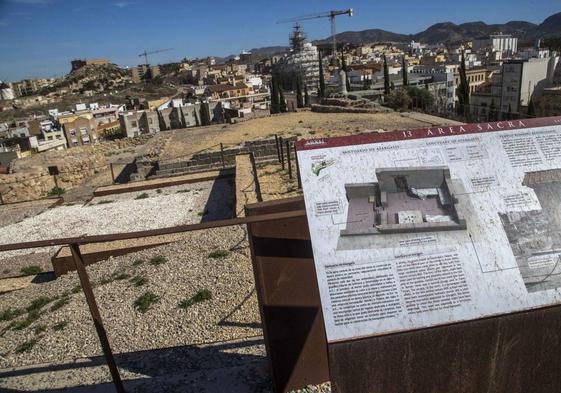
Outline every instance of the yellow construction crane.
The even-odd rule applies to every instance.
[[[148,66],[148,55],[164,52],[172,50],[172,48],[169,48],[165,49],[161,49],[148,52],[145,49],[144,52],[138,55],[140,57],[144,57],[145,59],[145,65]]]
[[[334,10],[320,13],[305,15],[299,17],[281,20],[276,23],[290,23],[313,19],[324,18],[329,18],[331,25],[332,48],[334,59],[336,56],[337,49],[336,34],[336,27],[335,20],[337,16],[344,15],[353,16],[353,10],[354,9],[350,8],[346,10]]]

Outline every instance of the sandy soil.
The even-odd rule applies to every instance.
[[[179,158],[186,158],[199,151],[207,149],[218,149],[221,142],[226,146],[239,144],[244,141],[275,135],[295,135],[301,138],[308,138],[320,136],[333,136],[346,135],[377,130],[385,130],[408,129],[441,124],[452,124],[449,120],[431,116],[413,113],[378,113],[374,114],[328,113],[305,112],[281,114],[270,117],[256,119],[232,125],[221,124],[212,126],[170,131],[171,135],[167,142],[161,155],[161,159],[168,160]]]

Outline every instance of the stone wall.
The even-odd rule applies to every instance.
[[[0,175],[0,192],[5,203],[17,202],[44,198],[55,186],[54,178],[49,173],[47,167],[34,167],[27,170],[10,174]],[[108,169],[108,163],[104,154],[97,153],[86,156],[69,156],[62,165],[58,165],[59,174],[57,177],[59,187],[67,190],[83,183],[85,179],[92,176],[98,171]]]
[[[278,155],[277,151],[276,142],[274,138],[265,139],[247,141],[240,145],[233,147],[225,148],[223,152],[219,151],[207,151],[195,154],[189,160],[169,162],[159,162],[156,176],[166,176],[181,173],[191,173],[212,170],[222,168],[222,156],[224,156],[224,167],[234,167],[237,155],[252,153],[257,162],[276,159]],[[294,142],[297,137],[291,136],[283,140],[283,148],[285,148],[284,143],[286,140]]]

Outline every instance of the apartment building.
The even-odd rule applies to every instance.
[[[211,85],[206,88],[205,93],[209,97],[214,100],[233,98],[245,96],[249,95],[253,93],[253,89],[249,86],[242,82],[239,82],[234,85],[230,84],[223,84]]]
[[[522,108],[527,106],[530,100],[540,98],[545,88],[552,84],[556,66],[559,60],[559,56],[553,56],[546,58],[533,58],[526,60],[511,60],[503,63],[502,70],[501,103],[501,112],[520,113]]]
[[[159,66],[153,66],[142,64],[136,67],[132,68],[132,81],[135,83],[139,83],[145,80],[149,80],[154,78],[160,75],[160,70]]]
[[[514,37],[509,34],[492,34],[487,37],[477,39],[473,40],[472,44],[472,48],[477,51],[482,50],[489,50],[492,52],[500,52],[509,54],[513,54],[517,52],[518,48],[518,38]]]
[[[119,114],[119,120],[122,134],[127,137],[134,137],[145,134],[160,132],[159,120],[157,111],[147,110],[138,111]]]
[[[69,147],[79,146],[92,144],[97,142],[97,125],[93,117],[81,116],[77,116],[74,120],[65,122],[63,125],[64,134],[66,138]]]

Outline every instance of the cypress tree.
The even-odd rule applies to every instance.
[[[497,119],[497,111],[494,99],[492,99],[492,100],[489,107],[488,117],[488,121],[496,121]]]
[[[270,112],[271,114],[275,114],[280,112],[279,102],[279,98],[277,88],[276,77],[272,76],[270,88],[270,100],[271,98]]]
[[[160,111],[157,111],[159,124],[160,131],[168,130],[162,114]]]
[[[403,87],[408,86],[408,69],[405,57],[405,55],[403,55],[402,58],[402,64],[403,82]]]
[[[383,61],[384,81],[384,94],[389,96],[390,92],[390,87],[389,72],[388,68],[386,55],[384,53],[383,57]]]
[[[345,83],[346,89],[349,93],[351,90],[350,81],[348,75],[348,71],[346,61],[346,59],[344,55],[342,55],[341,60],[341,64],[342,64],[341,68],[345,73]]]
[[[304,83],[304,106],[306,107],[310,107],[310,104],[308,91],[307,84]]]
[[[198,115],[196,110],[194,108],[193,112],[193,116],[195,119],[195,124],[197,127],[200,126],[200,122],[199,115]]]
[[[507,119],[507,120],[511,120],[513,119],[512,108],[510,103],[509,102],[508,111],[506,115]]]
[[[300,76],[297,76],[296,81],[296,94],[297,108],[302,108],[304,105],[302,94],[301,80]]]
[[[462,50],[461,55],[461,60],[459,73],[460,75],[460,84],[458,88],[458,97],[460,108],[460,113],[467,118],[469,118],[469,108],[470,110],[469,101],[469,81],[467,80],[465,63],[464,50]]]
[[[184,113],[182,107],[179,107],[179,112],[181,128],[187,128],[186,122],[185,120]]]
[[[324,98],[326,93],[325,86],[325,82],[324,78],[323,67],[322,52],[318,50],[319,68],[319,97],[323,98],[323,96]]]
[[[535,117],[535,107],[532,99],[530,99],[528,106],[528,108],[527,113],[528,117]]]
[[[282,87],[278,81],[277,82],[277,87],[279,94],[279,109],[280,113],[284,113],[287,112],[287,108],[286,103],[284,96]]]

